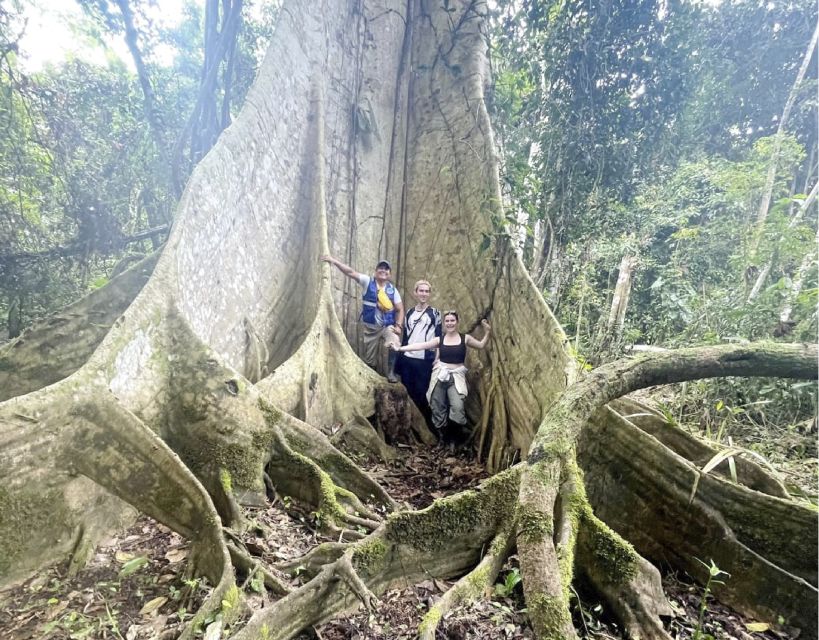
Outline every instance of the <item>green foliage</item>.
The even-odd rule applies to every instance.
[[[639,341],[669,347],[737,340],[751,340],[788,335],[789,339],[812,339],[816,331],[816,269],[802,270],[803,259],[814,251],[816,217],[800,215],[802,196],[787,197],[793,174],[783,174],[775,186],[776,203],[763,226],[758,246],[752,244],[759,195],[765,182],[771,142],[763,138],[745,157],[734,160],[712,158],[683,164],[662,179],[640,186],[629,209],[613,202],[610,215],[600,220],[603,238],[595,241],[591,235],[581,243],[569,243],[564,253],[564,286],[560,299],[552,301],[569,335],[574,334],[576,348],[590,354],[588,359],[596,361],[602,326],[606,321],[620,257],[626,253],[640,256],[633,280],[629,309],[621,339],[627,343]],[[783,165],[793,171],[804,158],[804,152],[791,136],[785,139]],[[791,296],[796,276],[802,277],[802,290],[793,300],[793,309],[787,326],[780,325],[779,315]],[[770,274],[759,295],[749,301],[749,294],[764,263],[770,262]]]
[[[596,362],[613,354],[608,317],[620,258],[629,255],[638,257],[625,326],[617,329],[617,346],[636,341],[665,346],[767,337],[787,333],[797,340],[816,335],[815,269],[808,268],[787,326],[779,327],[778,317],[789,298],[803,261],[815,245],[815,209],[799,219],[801,192],[810,190],[816,153],[815,68],[796,92],[796,103],[777,157],[772,207],[762,228],[756,228],[757,211],[773,158],[774,133],[816,20],[816,8],[804,0],[788,4],[670,4],[646,0],[630,5],[593,5],[586,2],[542,4],[525,0],[501,5],[494,18],[493,49],[496,71],[490,104],[503,156],[502,186],[511,215],[526,231],[519,236],[525,260],[579,350]],[[759,295],[748,296],[760,271],[770,261],[770,274]]]
[[[632,320],[648,343],[671,345],[698,342],[718,342],[730,337],[748,339],[771,337],[786,293],[782,282],[812,247],[811,220],[792,225],[794,213],[785,206],[775,207],[764,226],[763,239],[758,248],[752,248],[751,241],[758,197],[764,183],[770,158],[770,140],[761,139],[747,157],[736,161],[713,159],[684,164],[664,180],[641,188],[635,200],[635,217],[643,239],[641,269],[634,287],[633,300],[641,316]],[[746,302],[757,271],[746,275],[745,265],[759,263],[776,253],[776,260],[771,273],[770,284],[756,300]],[[785,165],[792,171],[805,154],[793,138],[785,138]],[[786,195],[791,174],[785,174],[777,187],[779,194]]]
[[[514,593],[515,589],[522,581],[522,577],[520,571],[517,567],[513,567],[504,575],[503,580],[494,585],[494,595],[503,598],[508,598]]]
[[[701,599],[697,624],[694,630],[693,640],[713,640],[713,636],[707,634],[703,634],[703,626],[708,604],[708,599],[715,584],[725,584],[718,578],[722,576],[730,576],[727,572],[720,570],[712,560],[707,564],[697,559],[708,571],[708,575]]]
[[[738,437],[744,434],[762,434],[776,430],[788,430],[816,414],[817,408],[816,384],[812,382],[795,383],[787,380],[766,378],[737,379],[733,378],[719,378],[711,380],[700,380],[672,386],[669,390],[673,395],[673,400],[666,410],[681,424],[694,425],[700,433],[720,444],[725,445],[729,437]],[[755,435],[754,440],[761,440],[757,452],[764,455],[768,453],[764,447],[765,439]]]
[[[94,66],[77,60],[27,76],[10,56],[0,70],[0,126],[13,133],[0,139],[0,280],[0,311],[12,336],[36,318],[54,311],[101,284],[124,251],[123,239],[131,233],[168,222],[175,200],[161,176],[159,153],[145,132],[138,84],[120,65]],[[151,249],[149,240],[128,247],[138,252]]]
[[[627,197],[634,183],[666,152],[662,141],[669,136],[668,122],[674,118],[690,88],[687,73],[692,44],[688,38],[693,6],[649,1],[601,6],[587,2],[543,4],[526,0],[503,5],[495,20],[494,41],[498,71],[491,104],[506,160],[503,176],[505,190],[515,206],[537,220],[550,218],[558,238],[575,238],[589,227],[588,209],[604,192]]]
[[[266,589],[264,581],[264,574],[260,570],[254,571],[254,573],[248,585],[250,589],[256,593],[261,594],[266,594]]]

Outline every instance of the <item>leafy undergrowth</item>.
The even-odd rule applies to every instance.
[[[67,578],[63,567],[52,567],[12,590],[0,593],[0,628],[3,640],[56,639],[170,640],[177,637],[183,620],[188,620],[210,590],[201,580],[185,580],[187,541],[143,515],[132,527],[99,546],[89,565],[73,578]],[[373,465],[368,470],[398,502],[413,508],[423,508],[436,499],[477,485],[487,474],[465,451],[421,447],[399,449],[399,458],[389,466]],[[360,610],[339,617],[300,636],[300,640],[407,640],[417,638],[417,628],[428,608],[454,583],[432,579],[384,593],[375,614]],[[436,634],[439,640],[533,638],[527,618],[516,557],[512,555],[500,576],[490,599],[459,607],[444,616]],[[297,558],[326,538],[319,533],[310,510],[287,498],[275,498],[265,509],[244,509],[249,526],[241,538],[249,552],[269,565]],[[709,599],[701,639],[780,640],[790,638],[785,629],[773,630],[743,617]],[[693,639],[703,590],[681,576],[668,575],[663,583],[676,615],[666,626],[674,640]],[[622,638],[621,632],[606,616],[603,607],[582,590],[573,599],[573,620],[581,638]],[[274,599],[257,576],[239,576],[245,596],[239,621]],[[280,580],[296,585],[303,577],[291,579],[279,573]]]

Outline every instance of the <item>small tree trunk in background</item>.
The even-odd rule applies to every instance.
[[[609,336],[618,340],[621,337],[632,284],[632,275],[638,261],[635,256],[626,255],[622,258],[619,269],[619,273],[611,305],[609,316],[607,323],[607,332]]]
[[[816,244],[813,249],[804,257],[799,269],[792,281],[785,298],[785,302],[780,313],[780,330],[784,330],[785,326],[789,324],[794,302],[801,291],[804,280],[814,262],[816,254]],[[817,233],[816,241],[819,242],[819,233]]]
[[[18,295],[13,297],[10,303],[7,316],[8,339],[19,337],[22,330],[21,310],[22,302],[22,296]]]
[[[771,258],[763,267],[758,274],[755,282],[748,296],[747,301],[750,302],[756,298],[761,290],[772,268],[773,261]]]
[[[760,271],[754,285],[749,293],[747,301],[751,302],[758,296],[771,271],[776,255],[776,250]],[[799,210],[792,218],[788,226],[788,230],[792,229],[803,220],[804,214],[816,201],[819,182],[817,182],[806,199],[801,205]],[[780,241],[784,238],[784,233],[779,238]]]
[[[150,78],[137,41],[138,36],[128,0],[115,0],[120,10],[125,28],[125,39],[137,70],[138,77],[143,94],[144,109],[157,150],[162,157],[166,157],[165,144],[159,119],[156,109],[156,100]]]
[[[551,219],[547,212],[552,202],[550,198],[549,204],[544,208],[546,209],[543,213],[543,221],[540,226],[540,242],[536,242],[537,251],[530,269],[530,273],[539,290],[543,289],[554,249],[555,234]]]
[[[534,259],[536,244],[535,228],[539,222],[532,223],[531,219],[527,219],[526,227],[518,227],[516,234],[519,238],[519,245],[522,259],[527,269],[530,273]]]
[[[586,282],[585,271],[580,276],[580,283],[581,289],[580,298],[578,306],[578,312],[575,330],[575,343],[574,348],[577,353],[579,350],[579,341],[583,317],[583,313],[586,290],[587,286]]]
[[[184,156],[187,147],[190,166],[197,164],[214,145],[218,137],[230,121],[229,110],[232,90],[228,83],[223,88],[224,95],[221,107],[217,107],[219,70],[223,61],[227,59],[227,67],[223,76],[225,83],[232,82],[236,41],[241,27],[242,0],[221,2],[221,22],[220,17],[220,1],[208,0],[205,9],[205,44],[204,59],[197,102],[184,130],[177,141],[173,151],[172,174],[177,193],[181,194],[186,165]]]
[[[771,201],[782,141],[787,123],[799,89],[804,79],[819,36],[819,27],[816,28],[806,51],[801,66],[787,98],[778,126],[774,141],[774,146],[770,162],[765,186],[757,214],[756,227],[753,242],[753,250],[757,248],[761,235],[761,230],[766,220]]]
[[[555,311],[558,305],[562,281],[562,257],[560,247],[554,246],[550,251],[551,258],[541,277],[544,282],[548,279],[548,285],[547,298]],[[538,287],[543,290],[543,284]],[[552,236],[552,242],[554,242],[554,236]]]

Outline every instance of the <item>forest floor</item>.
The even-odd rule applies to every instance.
[[[188,541],[147,517],[141,515],[131,528],[101,543],[88,566],[74,576],[67,576],[65,567],[57,566],[45,570],[18,587],[0,593],[0,634],[4,640],[57,639],[168,640],[177,636],[184,621],[189,620],[210,589],[206,582],[185,576]],[[399,458],[389,465],[371,465],[368,469],[399,503],[421,509],[436,499],[477,485],[487,475],[466,450],[398,447]],[[410,640],[417,636],[417,627],[428,608],[453,582],[432,579],[388,591],[381,596],[382,605],[374,614],[359,609],[302,634],[298,640]],[[456,609],[442,618],[437,639],[470,639],[533,638],[525,612],[516,557],[512,555],[499,577],[493,593],[482,601]],[[324,539],[315,529],[311,514],[292,501],[275,499],[267,509],[246,510],[250,526],[243,538],[251,553],[272,563],[294,559]],[[702,589],[684,575],[665,574],[664,587],[675,614],[666,627],[673,638],[681,640],[692,638],[702,603]],[[715,639],[791,639],[787,633],[747,619],[708,599],[702,631]],[[622,638],[620,631],[606,616],[601,604],[582,591],[573,598],[574,623],[582,638]],[[813,458],[784,455],[784,471],[790,480],[813,491],[816,466],[815,435],[795,435],[781,446],[793,452],[813,453]],[[247,596],[239,622],[271,599],[258,580],[247,579],[244,586]],[[283,577],[296,587],[300,580]]]

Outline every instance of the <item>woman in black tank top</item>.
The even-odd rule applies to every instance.
[[[486,319],[481,321],[484,331],[484,338],[478,340],[469,335],[459,334],[458,329],[459,316],[456,311],[449,311],[443,314],[443,334],[440,338],[436,337],[427,342],[400,346],[395,349],[400,352],[438,348],[438,356],[434,366],[428,395],[432,412],[433,426],[440,440],[448,419],[459,425],[466,424],[463,402],[467,392],[465,378],[466,369],[464,365],[467,347],[483,349],[488,341],[492,328]]]
[[[438,352],[438,358],[442,363],[459,365],[464,363],[466,358],[466,347],[465,338],[463,334],[458,334],[459,342],[451,345],[443,342],[439,345]]]

